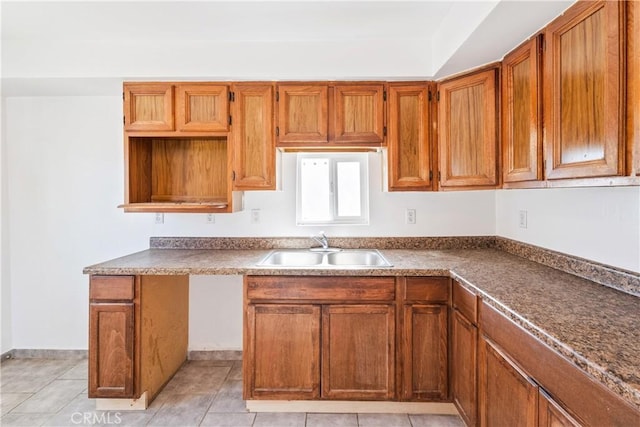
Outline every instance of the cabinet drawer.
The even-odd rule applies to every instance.
[[[449,279],[442,277],[407,277],[405,284],[405,301],[412,301],[441,302],[447,303],[449,300]]]
[[[453,307],[456,309],[472,323],[475,325],[477,324],[477,297],[474,293],[467,289],[459,283],[455,281],[453,282],[452,293]]]
[[[90,290],[89,294],[91,300],[105,300],[109,301],[116,300],[132,300],[134,297],[134,276],[92,276],[90,282]]]
[[[331,301],[392,301],[395,297],[395,279],[391,277],[347,277],[315,276],[311,277],[289,276],[246,276],[246,295],[249,300],[308,300]]]

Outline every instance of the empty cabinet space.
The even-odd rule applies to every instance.
[[[228,146],[225,138],[166,138],[130,137],[127,144],[128,152],[127,195],[124,207],[126,211],[177,212],[181,211],[226,212],[230,207],[230,178],[228,174]]]

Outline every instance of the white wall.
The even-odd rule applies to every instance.
[[[640,273],[640,187],[604,188],[579,188],[516,190],[498,190],[496,197],[496,229],[497,235],[525,242]],[[527,228],[520,228],[519,223],[519,211],[527,211]]]
[[[295,226],[294,199],[295,154],[282,155],[282,189],[278,191],[245,193],[245,212],[215,215],[215,224],[206,224],[204,214],[165,214],[165,224],[156,225],[152,214],[125,214],[115,206],[123,202],[123,157],[121,95],[114,96],[60,97],[6,97],[5,126],[7,192],[8,204],[4,206],[3,219],[9,217],[8,268],[11,296],[12,342],[8,348],[38,348],[77,349],[87,348],[87,277],[81,273],[85,266],[147,248],[150,236],[308,236],[320,228]],[[371,153],[370,158],[371,224],[367,226],[324,228],[330,236],[390,236],[495,235],[495,191],[443,193],[382,193],[382,154]],[[241,349],[241,279],[237,277],[193,277],[191,291],[191,349]],[[417,225],[404,224],[405,208],[417,209]],[[261,224],[250,224],[249,212],[252,208],[261,210]]]

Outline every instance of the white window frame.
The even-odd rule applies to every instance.
[[[315,153],[309,153],[303,152],[297,154],[296,165],[296,224],[301,226],[326,225],[342,225],[346,224],[355,225],[369,225],[369,188],[368,159],[367,153],[339,153],[335,152]],[[329,175],[327,185],[329,188],[329,203],[330,219],[324,220],[302,218],[303,185],[301,185],[302,173],[302,163],[303,159],[328,159],[329,163]],[[356,162],[359,164],[360,182],[360,210],[361,214],[358,216],[338,216],[338,196],[340,183],[338,181],[337,165],[341,162]]]

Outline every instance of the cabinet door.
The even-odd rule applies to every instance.
[[[394,307],[390,305],[323,305],[322,325],[322,397],[330,399],[375,400],[387,400],[395,397],[394,370],[395,334]]]
[[[234,188],[240,190],[270,190],[275,189],[275,151],[274,112],[274,86],[270,84],[234,84],[233,91],[232,115],[234,120],[232,131],[234,154],[234,169],[235,175]]]
[[[89,389],[88,394],[90,398],[134,398],[134,303],[90,303],[89,308]]]
[[[467,426],[475,426],[477,421],[477,341],[478,333],[477,328],[458,311],[454,309],[452,323],[452,332],[451,336],[452,344],[451,348],[452,394],[454,402]]]
[[[429,90],[426,84],[406,85],[389,84],[388,142],[389,190],[405,191],[410,190],[426,190],[431,189],[431,166],[430,143],[430,120],[428,100],[428,94]]]
[[[169,131],[174,129],[173,92],[173,86],[169,83],[136,83],[134,84],[124,84],[123,88],[124,92],[124,129],[128,131]]]
[[[305,85],[293,84],[279,84],[278,89],[278,126],[277,130],[278,138],[278,145],[291,145],[297,143],[328,143],[328,86],[324,84],[309,84]]]
[[[538,386],[488,339],[481,337],[479,345],[479,404],[480,426],[487,427],[536,427],[538,411],[537,405]]]
[[[541,388],[539,392],[538,402],[539,406],[538,416],[539,418],[538,427],[579,427],[582,425],[570,415]]]
[[[440,181],[441,187],[493,186],[497,185],[497,116],[496,93],[496,69],[489,69],[444,82],[439,85],[439,117]]]
[[[409,305],[404,307],[403,355],[404,359],[403,398],[411,400],[445,400],[448,396],[448,318],[446,305]]]
[[[503,115],[502,128],[504,182],[512,182],[538,180],[542,180],[542,141],[541,118],[540,110],[541,88],[539,74],[541,70],[540,52],[540,38],[534,37],[505,57],[502,64],[502,111]]]
[[[176,129],[182,131],[200,131],[205,132],[228,131],[229,120],[228,107],[229,103],[228,94],[228,88],[226,85],[204,84],[193,83],[176,85]]]
[[[249,360],[245,365],[245,375],[249,376],[249,395],[245,398],[256,399],[316,399],[320,397],[320,307],[312,305],[287,305],[265,304],[263,305],[248,305],[245,353]]]
[[[355,85],[336,85],[334,89],[333,120],[335,134],[333,139],[337,143],[368,143],[381,144],[384,139],[384,85]]]
[[[596,2],[579,2],[560,17],[547,26],[545,33],[546,50],[545,55],[545,140],[546,178],[551,179],[618,175],[622,172],[624,149],[624,142],[621,132],[621,107],[622,95],[621,76],[624,60],[621,56],[621,33],[624,29],[620,24],[625,2],[600,1]]]

